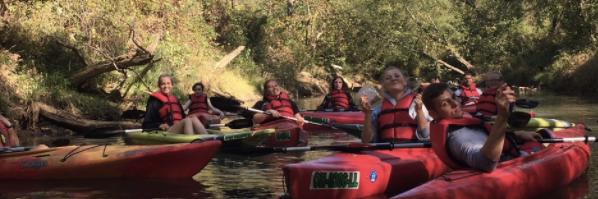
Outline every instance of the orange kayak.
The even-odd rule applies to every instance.
[[[513,199],[536,198],[570,183],[583,174],[588,165],[591,154],[590,147],[585,142],[570,142],[568,143],[555,143],[540,151],[531,155],[499,163],[495,171],[490,173],[474,170],[460,170],[449,172],[434,180],[394,197],[395,199],[436,198],[506,198]],[[580,137],[585,136],[585,127],[582,123],[575,126],[575,127],[554,132],[555,138]]]
[[[0,179],[62,179],[105,178],[190,178],[204,168],[221,146],[221,141],[210,141],[201,143],[192,143],[168,145],[135,146],[90,145],[61,147],[30,151],[5,153],[0,154]]]

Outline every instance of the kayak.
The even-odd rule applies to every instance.
[[[365,115],[363,112],[301,112],[301,114],[305,120],[317,123],[331,125],[335,123],[342,124],[363,124]],[[331,129],[323,126],[321,126],[307,123],[302,127],[306,130],[329,130]]]
[[[220,118],[217,116],[210,113],[202,112],[195,112],[187,115],[187,117],[198,117],[198,118],[202,124],[206,125],[213,124],[220,124],[221,122]],[[219,128],[217,127],[212,127],[215,128]]]
[[[252,128],[253,131],[258,131],[266,129],[275,129],[275,133],[272,135],[261,140],[255,139],[249,140],[243,144],[250,146],[277,147],[289,147],[306,146],[308,143],[308,132],[304,130],[294,121],[286,119],[281,119],[257,126]]]
[[[402,149],[366,151],[355,154],[340,152],[333,155],[312,161],[283,166],[284,180],[289,195],[293,198],[359,198],[382,194],[389,195],[394,195],[418,186],[441,175],[449,169],[435,154],[431,148],[400,148]]]
[[[211,141],[202,143],[191,143],[170,145],[134,146],[93,145],[75,146],[69,146],[21,152],[8,152],[0,154],[0,175],[0,179],[59,179],[112,178],[191,178],[206,166],[221,146],[221,141]]]
[[[195,134],[191,135],[171,133],[164,131],[156,131],[134,132],[126,133],[126,140],[127,144],[148,145],[168,144],[179,143],[202,142],[212,140],[220,140],[226,143],[235,140],[241,140],[242,143],[253,143],[257,140],[260,141],[271,136],[276,131],[273,129],[264,129],[256,131],[250,131],[229,132],[207,129],[209,134]]]
[[[395,199],[428,198],[507,198],[512,199],[537,197],[570,183],[581,175],[587,168],[591,152],[589,146],[583,142],[570,142],[568,143],[555,143],[540,151],[531,155],[499,163],[495,171],[490,173],[474,170],[458,170],[447,173],[425,184],[394,197]],[[554,133],[555,137],[560,138],[585,136],[585,127],[582,123],[572,128],[562,130]]]
[[[575,127],[575,124],[570,122],[555,119],[535,118],[531,118],[527,125],[521,128],[514,128],[510,126],[507,126],[507,130],[520,130],[533,131],[537,131],[541,129],[547,128],[551,130],[556,131],[562,130],[568,128]],[[363,124],[337,124],[335,123],[330,125],[358,138],[361,138],[361,133],[363,128]]]

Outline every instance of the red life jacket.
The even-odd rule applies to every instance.
[[[415,131],[419,124],[409,115],[409,108],[417,94],[418,93],[412,93],[405,96],[394,106],[392,104],[388,99],[384,98],[382,105],[382,110],[378,118],[377,125],[377,129],[380,141],[391,139],[396,139],[404,141],[407,140],[417,140],[417,136],[415,135]]]
[[[440,121],[434,121],[430,123],[430,135],[432,147],[437,156],[448,166],[453,169],[458,169],[471,168],[464,161],[456,159],[453,155],[450,154],[449,147],[447,144],[447,139],[449,131],[454,131],[464,127],[476,127],[483,130],[488,134],[492,131],[492,125],[479,119],[468,116],[464,116],[463,118],[457,119],[444,119]],[[507,135],[505,138],[503,148],[503,154],[507,154],[514,157],[519,157],[519,151],[513,139]]]
[[[209,108],[207,102],[207,95],[205,94],[200,95],[202,96],[193,95],[189,95],[189,99],[191,100],[191,104],[189,108],[189,114],[200,112],[210,113],[209,112]]]
[[[331,97],[331,102],[330,100],[326,108],[332,108],[335,106],[340,106],[346,109],[349,109],[349,100],[347,95],[348,94],[341,90],[339,90],[338,89],[333,91]]]
[[[480,95],[477,91],[476,85],[477,84],[473,83],[468,87],[462,84],[459,85],[460,87],[463,91],[460,95],[460,96],[462,100],[462,104],[466,104],[472,102],[477,102],[474,100],[470,98],[473,97],[479,97]]]
[[[293,112],[292,105],[291,101],[289,99],[287,94],[283,92],[282,91],[280,95],[277,99],[277,97],[267,96],[267,97],[270,101],[267,106],[266,104],[265,110],[269,110],[273,109],[277,111],[283,116],[293,117],[294,118],[295,116]]]
[[[8,130],[4,124],[5,123],[0,122],[0,147],[8,146],[12,147],[11,144],[10,135]]]
[[[176,124],[181,120],[183,119],[183,110],[179,107],[181,107],[179,101],[172,95],[165,96],[165,95],[159,92],[154,92],[151,96],[155,97],[163,103],[163,106],[158,110],[160,117],[164,124],[167,124],[171,126]]]
[[[482,94],[478,100],[476,108],[476,112],[477,111],[487,116],[493,116],[498,114],[498,111],[495,99],[496,94],[497,90],[495,89],[486,89]]]

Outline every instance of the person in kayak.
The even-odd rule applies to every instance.
[[[455,89],[459,87],[459,83],[458,82],[456,79],[456,78],[453,77],[452,79],[447,82],[447,83],[452,90],[454,88]]]
[[[423,105],[421,99],[421,94],[413,93],[411,89],[407,88],[407,80],[403,73],[397,67],[388,67],[383,73],[380,80],[384,91],[384,98],[382,104],[375,107],[372,112],[371,103],[366,95],[361,96],[361,106],[362,110],[365,114],[364,126],[362,132],[362,142],[366,143],[375,142],[384,142],[424,140],[429,139],[428,123],[433,119],[428,114],[427,110]]]
[[[146,114],[142,126],[143,129],[152,129],[159,128],[170,133],[199,134],[208,134],[204,126],[197,117],[189,117],[185,118],[184,110],[180,103],[171,92],[173,87],[172,78],[169,74],[164,74],[159,77],[158,85],[160,89],[160,92],[155,92],[149,97],[146,108]]]
[[[498,109],[496,103],[495,97],[497,92],[498,87],[504,84],[503,78],[501,73],[495,71],[491,72],[487,75],[486,81],[489,89],[484,90],[480,97],[476,106],[476,115],[482,115],[491,116],[498,115]],[[509,112],[512,112],[514,103],[509,103]]]
[[[508,110],[509,104],[515,101],[515,95],[513,91],[508,88],[506,84],[502,84],[498,89],[495,97],[498,110],[498,115],[493,126],[479,119],[466,115],[465,116],[457,97],[452,91],[446,83],[429,85],[424,92],[422,99],[434,121],[430,123],[430,135],[434,151],[442,161],[453,169],[457,169],[472,168],[490,172],[494,171],[499,161],[527,155],[539,151],[545,147],[534,139],[541,138],[540,134],[533,132],[524,131],[506,132],[507,121],[510,115]],[[516,139],[527,141],[518,149],[514,141]]]
[[[14,128],[12,124],[7,118],[0,114],[0,148],[4,148],[5,152],[11,152],[13,147],[19,147],[19,139]],[[30,149],[28,150],[32,150],[47,149],[48,147],[49,146],[43,144],[41,144],[37,146]]]
[[[261,124],[269,122],[274,120],[281,119],[282,116],[292,117],[297,119],[297,123],[303,123],[304,119],[300,114],[299,110],[297,106],[293,101],[289,99],[288,95],[284,92],[282,92],[277,81],[273,80],[267,80],[263,86],[263,97],[262,101],[258,101],[252,108],[262,110],[265,112],[263,113],[257,113],[253,115],[254,123]]]
[[[328,109],[333,109],[334,111],[353,110],[358,110],[357,106],[350,95],[349,90],[347,83],[342,79],[344,78],[340,77],[335,77],[331,83],[330,88],[330,93],[326,95],[322,103],[315,110],[322,111]]]
[[[476,83],[473,82],[473,78],[471,74],[468,73],[464,75],[464,78],[462,82],[459,86],[460,87],[455,93],[455,95],[460,97],[458,100],[463,106],[472,105],[476,104],[478,99],[482,93],[482,91],[478,88],[476,88]]]
[[[204,87],[203,83],[199,82],[194,84],[192,88],[195,94],[189,95],[189,99],[185,104],[183,107],[185,112],[189,109],[188,115],[201,112],[209,113],[209,109],[210,110],[214,113],[219,115],[220,119],[224,119],[225,116],[223,112],[216,108],[212,106],[211,102],[207,96],[207,94],[203,93]]]

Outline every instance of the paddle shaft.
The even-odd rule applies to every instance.
[[[313,122],[306,120],[302,121],[305,123],[316,125],[327,127],[331,128],[336,129],[336,128],[329,125]],[[244,107],[248,110],[253,112],[266,114],[268,114],[264,112],[264,111],[252,108]],[[299,121],[296,118],[292,117],[284,116],[280,115],[280,117],[282,117],[286,119],[294,120],[295,121]]]
[[[279,147],[263,148],[263,151],[259,152],[277,152],[300,151],[307,151],[322,150],[345,151],[353,151],[376,150],[386,149],[401,148],[431,148],[431,142],[422,142],[420,143],[399,143],[395,144],[385,143],[359,144],[358,146],[344,145],[315,146],[295,147]]]

